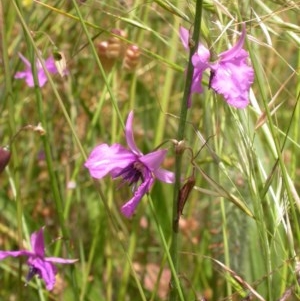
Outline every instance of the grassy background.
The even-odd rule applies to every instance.
[[[176,138],[180,105],[184,86],[184,72],[188,56],[180,42],[178,29],[180,25],[191,28],[194,15],[194,1],[102,1],[98,0],[76,1],[33,1],[1,0],[0,134],[2,147],[9,144],[13,136],[24,126],[41,124],[47,133],[42,136],[31,130],[21,131],[11,146],[12,156],[8,167],[0,176],[0,249],[14,250],[28,245],[29,234],[46,224],[47,255],[80,259],[74,267],[58,267],[57,286],[49,294],[38,279],[23,287],[27,271],[26,260],[7,259],[0,263],[0,300],[166,300],[171,272],[167,260],[168,251],[163,242],[170,243],[173,186],[156,182],[149,197],[142,201],[132,219],[128,220],[120,214],[119,208],[131,195],[130,189],[108,178],[94,182],[83,165],[87,155],[99,143],[124,143],[123,126],[129,111],[135,109],[134,132],[137,144],[145,154],[165,141]],[[209,74],[204,75],[205,93],[194,96],[187,123],[186,144],[196,154],[201,151],[194,161],[196,169],[196,185],[185,207],[180,223],[179,276],[185,300],[261,300],[299,300],[299,208],[299,127],[300,109],[297,104],[299,95],[299,17],[300,3],[296,1],[204,1],[201,40],[216,54],[225,50],[236,41],[241,21],[246,22],[248,38],[246,47],[255,70],[255,81],[250,95],[251,105],[241,112],[228,106],[223,99],[207,89]],[[17,52],[31,59],[38,48],[45,59],[55,50],[64,52],[69,73],[65,78],[55,75],[43,88],[28,88],[23,80],[14,80],[14,74],[24,68]],[[136,63],[125,54],[131,44],[139,46],[140,54],[136,69],[129,72],[124,67],[124,60],[131,65]],[[183,176],[188,178],[192,174],[191,152],[184,153]],[[168,141],[169,153],[163,167],[174,171],[174,147]],[[102,54],[99,44],[108,40],[110,47],[110,58]],[[117,28],[126,32],[119,40],[111,31]]]

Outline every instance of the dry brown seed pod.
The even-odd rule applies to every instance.
[[[131,45],[127,48],[123,61],[123,67],[126,71],[131,72],[135,70],[140,60],[140,57],[141,53],[139,47],[135,45]]]
[[[124,44],[122,40],[115,36],[111,36],[108,40],[107,43],[108,43],[106,51],[106,56],[109,58],[119,58],[123,56],[124,52]],[[117,35],[124,38],[127,36],[125,31],[123,30],[117,29],[113,29],[111,32],[115,35]]]
[[[11,156],[11,152],[8,150],[4,148],[0,148],[0,172],[1,174],[9,162]]]

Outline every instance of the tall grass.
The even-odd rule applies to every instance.
[[[78,1],[2,0],[0,8],[1,47],[0,98],[0,119],[1,147],[9,145],[12,156],[8,165],[0,177],[0,250],[15,250],[29,247],[30,234],[45,225],[46,255],[80,259],[74,266],[58,267],[55,290],[49,292],[37,277],[24,287],[27,270],[26,259],[8,258],[0,262],[0,300],[269,300],[299,300],[299,244],[300,238],[299,217],[300,201],[298,193],[300,143],[299,134],[300,109],[299,104],[299,17],[300,3],[296,1],[203,1],[199,39],[216,54],[228,49],[238,38],[241,23],[245,21],[247,32],[246,46],[255,72],[255,81],[250,92],[250,105],[244,110],[233,109],[218,95],[208,88],[209,74],[204,73],[204,94],[193,95],[192,106],[187,112],[183,137],[178,136],[182,102],[187,74],[188,54],[180,43],[179,25],[194,31],[196,1],[104,1],[96,0]],[[196,183],[183,210],[175,245],[173,229],[173,185],[156,182],[148,197],[143,198],[132,219],[124,218],[119,209],[132,195],[131,188],[107,177],[101,180],[93,180],[83,165],[90,151],[100,143],[125,145],[124,126],[129,110],[135,110],[134,135],[138,146],[145,154],[160,146],[169,149],[163,168],[175,171],[175,152],[174,139],[184,139],[187,149],[182,155],[177,185],[181,186],[195,171]],[[21,53],[33,62],[36,57],[46,59],[53,51],[64,53],[69,74],[64,77],[47,73],[48,81],[44,87],[28,88],[24,81],[15,79],[14,74],[24,68],[17,53]],[[107,41],[111,44],[110,57],[103,55],[100,44]],[[127,52],[133,44],[139,47],[136,55],[138,63]],[[46,133],[34,130],[39,123]],[[126,69],[125,64],[136,68]]]

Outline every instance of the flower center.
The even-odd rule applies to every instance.
[[[144,175],[143,174],[145,170],[145,166],[140,162],[138,161],[136,161],[132,163],[119,172],[115,177],[117,177],[121,176],[123,179],[122,183],[123,185],[125,181],[126,182],[129,184],[130,187],[132,184],[135,184],[140,181],[140,179],[143,183],[144,179]],[[136,185],[133,186],[133,191],[135,190],[136,186]]]
[[[26,277],[26,285],[37,273],[39,276],[39,270],[33,266],[30,265],[29,267],[29,271]]]
[[[213,79],[215,75],[215,71],[211,70],[209,79],[208,88],[211,89],[211,84]]]

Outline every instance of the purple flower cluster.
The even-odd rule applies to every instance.
[[[211,74],[210,79],[210,87],[217,93],[223,95],[227,103],[232,106],[241,109],[245,108],[249,103],[249,91],[254,79],[254,70],[248,63],[248,53],[243,49],[246,33],[245,26],[243,23],[243,28],[241,36],[237,44],[230,49],[219,54],[217,62],[210,62],[210,52],[205,46],[199,43],[196,53],[192,56],[192,62],[194,67],[194,71],[191,89],[191,93],[203,93],[202,82],[202,75],[206,69],[210,69]],[[189,31],[181,26],[180,31],[180,36],[184,47],[188,50]],[[190,108],[191,101],[189,98],[188,105]]]

